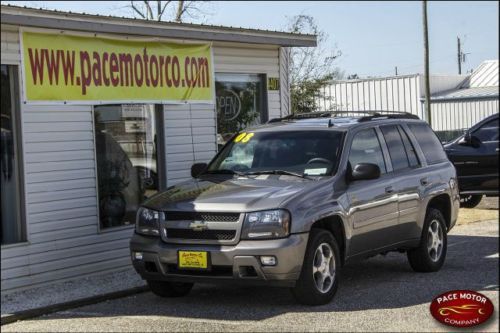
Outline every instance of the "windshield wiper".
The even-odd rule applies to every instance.
[[[228,169],[220,169],[218,170],[212,170],[204,172],[204,174],[228,174],[241,176],[245,176],[248,174]]]
[[[302,178],[311,180],[313,178],[311,178],[306,175],[284,170],[264,170],[262,171],[258,171],[248,172],[244,174],[247,175],[257,175],[264,174],[283,175],[288,175]]]

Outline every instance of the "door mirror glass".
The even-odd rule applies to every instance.
[[[355,165],[351,173],[350,179],[353,180],[363,180],[376,179],[380,177],[380,169],[378,165],[370,163],[360,163]]]
[[[191,176],[194,178],[196,178],[206,170],[208,165],[206,164],[208,163],[195,163],[197,164],[193,164],[191,168]]]

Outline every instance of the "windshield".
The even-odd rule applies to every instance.
[[[234,137],[232,141],[227,145],[210,165],[207,173],[225,173],[248,174],[270,173],[277,174],[290,174],[316,176],[323,176],[332,175],[335,170],[340,153],[343,133],[335,131],[291,131],[279,132],[243,132]]]

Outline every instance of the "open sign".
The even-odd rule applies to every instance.
[[[219,115],[223,118],[224,121],[231,121],[237,118],[240,113],[241,109],[241,100],[238,94],[232,90],[226,90],[221,91],[223,92],[217,97],[217,107]]]

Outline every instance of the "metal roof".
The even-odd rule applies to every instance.
[[[468,79],[462,84],[460,88],[473,88],[484,87],[499,86],[499,60],[488,60],[481,63],[479,67],[475,69]]]
[[[498,98],[499,94],[499,86],[492,86],[490,87],[481,87],[467,88],[448,91],[448,92],[435,95],[430,97],[434,101],[439,101],[455,99],[466,99],[489,98]]]
[[[499,69],[499,60],[488,60],[481,63],[477,69],[473,71],[461,85],[456,89],[444,91],[431,96],[431,100],[440,102],[449,101],[469,100],[480,99],[499,99],[499,77],[498,73]]]
[[[158,21],[121,17],[68,12],[15,6],[11,5],[1,5],[1,24],[7,24],[64,30],[88,31],[100,33],[111,33],[144,36],[198,40],[260,44],[299,47],[317,46],[317,36],[313,35],[265,30],[209,25]]]

